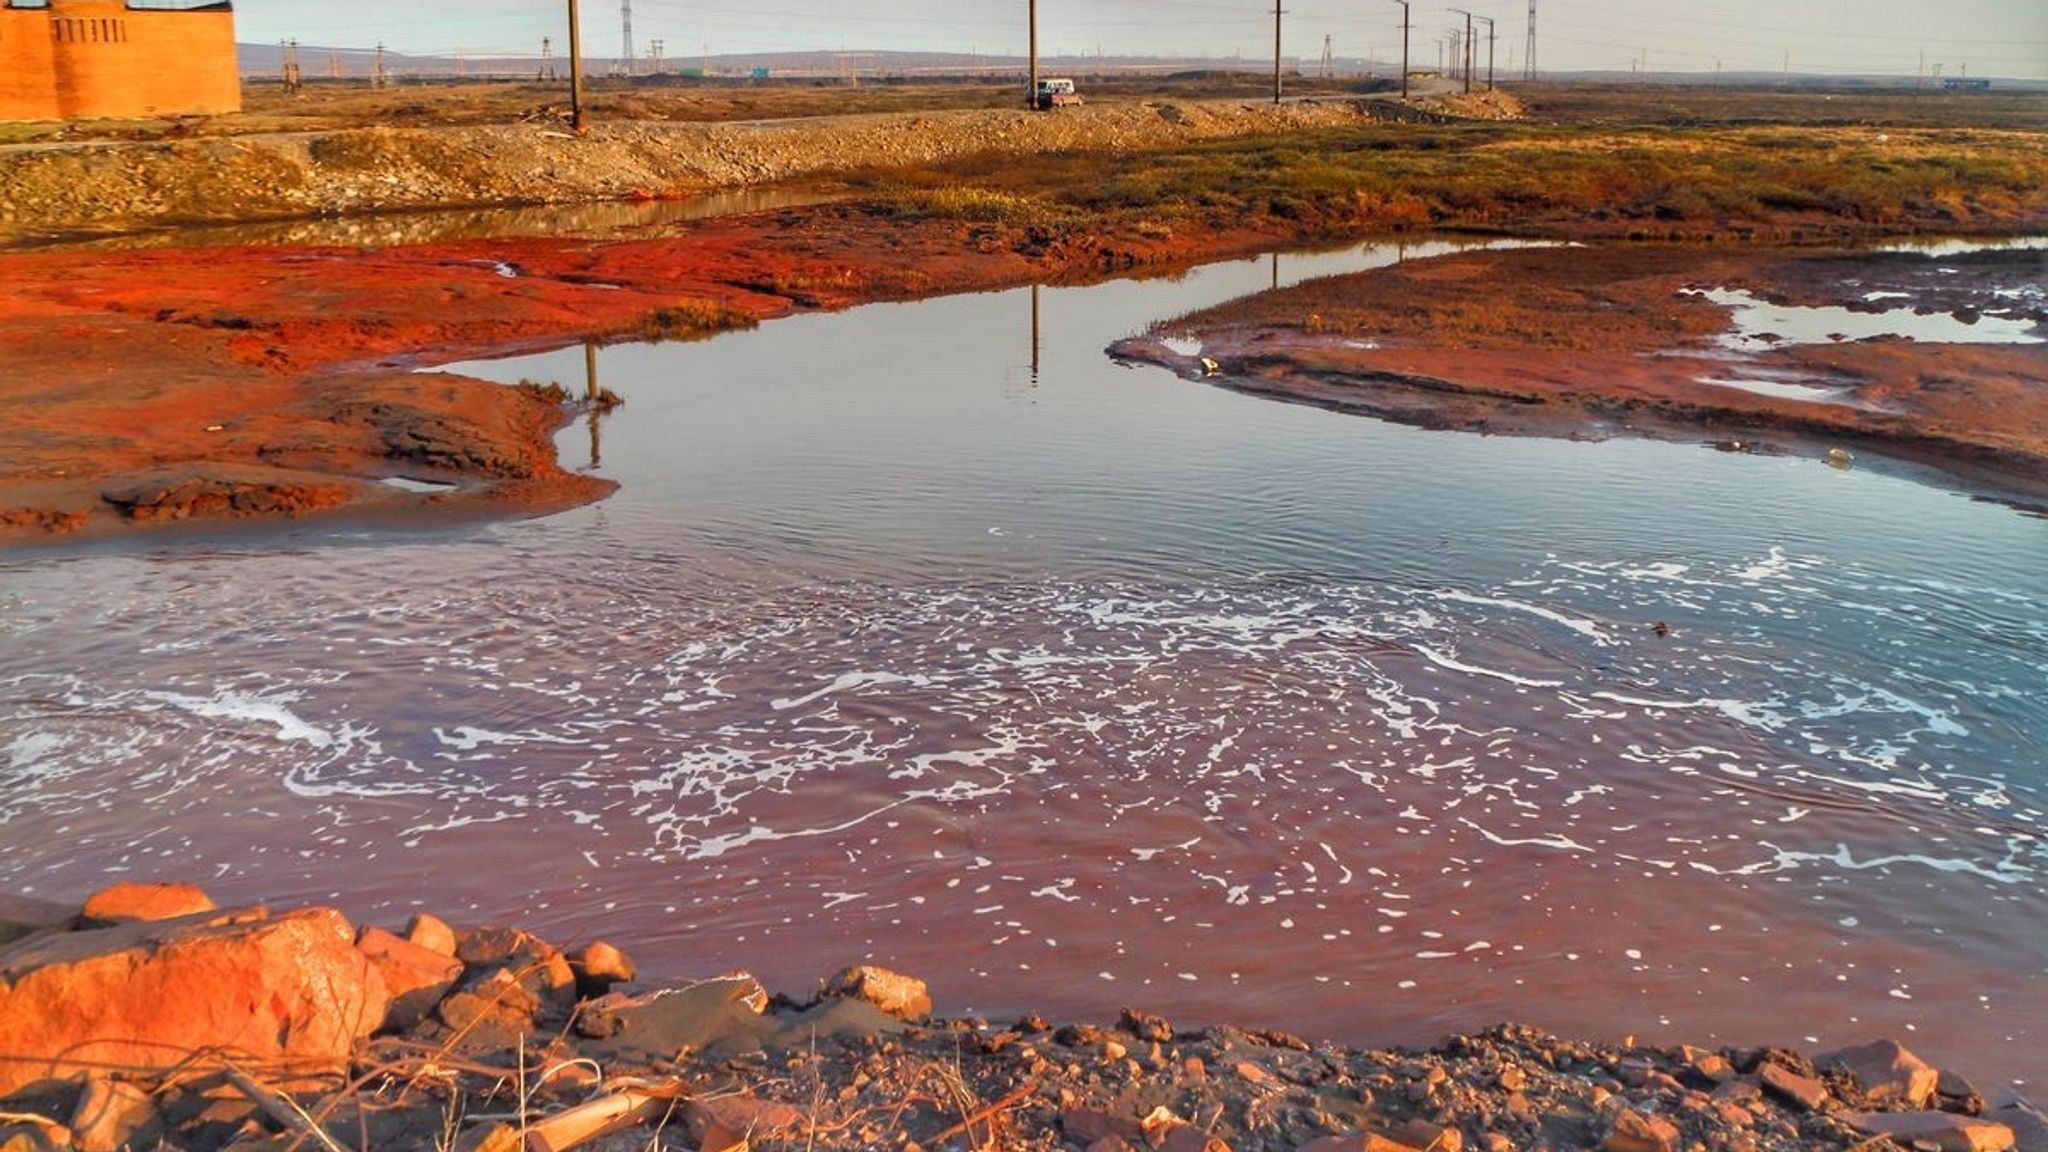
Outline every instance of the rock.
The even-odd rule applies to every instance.
[[[2048,1152],[2048,1115],[2020,1103],[2011,1103],[1985,1114],[1985,1119],[2005,1125],[2015,1133],[2017,1152]]]
[[[382,929],[366,928],[359,936],[356,947],[377,967],[391,1001],[381,1028],[388,1031],[404,1031],[423,1021],[452,989],[464,970],[462,964],[454,958],[420,946]]]
[[[470,1048],[491,1049],[510,1047],[535,1030],[542,1007],[539,997],[507,969],[495,969],[487,976],[471,983],[439,1000],[434,1010],[436,1017]]]
[[[1442,1126],[1417,1117],[1388,1129],[1387,1135],[1397,1142],[1432,1152],[1463,1152],[1463,1135],[1457,1128]]]
[[[72,1135],[68,1129],[60,1125],[39,1123],[16,1123],[12,1124],[0,1124],[0,1152],[69,1152],[73,1149]]]
[[[32,935],[53,931],[69,930],[76,923],[77,911],[74,907],[29,897],[0,894],[0,949]]]
[[[69,1123],[75,1152],[115,1152],[132,1144],[154,1143],[144,1133],[156,1123],[156,1111],[149,1093],[135,1085],[90,1075]]]
[[[1298,1147],[1297,1152],[1421,1152],[1416,1148],[1375,1134],[1355,1133],[1320,1137]]]
[[[482,977],[500,969],[508,972],[539,1000],[541,1018],[564,1018],[575,1005],[577,994],[574,974],[565,957],[549,943],[521,929],[492,927],[456,934],[456,953],[471,978]]]
[[[1984,1110],[1985,1102],[1972,1083],[1962,1075],[1943,1069],[1938,1074],[1935,1093],[1941,1110],[1976,1115]]]
[[[1820,1055],[1815,1062],[1820,1069],[1851,1074],[1862,1089],[1865,1103],[1873,1108],[1896,1107],[1916,1109],[1924,1108],[1935,1092],[1939,1078],[1938,1071],[1892,1040],[1880,1040],[1861,1046],[1846,1048]]]
[[[1120,1136],[1110,1135],[1088,1144],[1085,1152],[1136,1152],[1132,1144]]]
[[[1069,1142],[1087,1147],[1112,1137],[1135,1143],[1142,1143],[1144,1139],[1142,1127],[1134,1117],[1122,1116],[1099,1110],[1077,1107],[1064,1109],[1059,1113],[1058,1122],[1062,1133]]]
[[[1600,1145],[1601,1152],[1675,1152],[1681,1136],[1676,1126],[1663,1117],[1647,1115],[1630,1109],[1622,1109]]]
[[[569,954],[567,958],[581,994],[587,998],[604,995],[609,992],[614,985],[633,981],[637,975],[636,965],[622,951],[607,942],[596,941]]]
[[[1160,1152],[1232,1152],[1229,1144],[1192,1125],[1181,1124],[1166,1127],[1157,1147]]]
[[[1886,1136],[1898,1143],[1945,1152],[2007,1152],[2017,1145],[2017,1136],[2011,1127],[1995,1121],[1930,1111],[1887,1113],[1866,1112],[1849,1114],[1845,1120],[1864,1136]]]
[[[864,1000],[887,1014],[906,1020],[922,1020],[931,1014],[933,1005],[925,982],[876,966],[858,966],[844,969],[829,980],[824,991],[825,996]]]
[[[701,1148],[707,1135],[716,1130],[738,1134],[751,1141],[769,1140],[801,1132],[809,1125],[805,1113],[792,1105],[744,1096],[694,1097],[683,1103],[683,1114],[686,1128]]]
[[[1817,1080],[1792,1071],[1776,1063],[1766,1062],[1757,1066],[1763,1088],[1768,1092],[1807,1111],[1818,1111],[1830,1097],[1827,1088]]]
[[[452,957],[457,956],[457,937],[453,930],[443,921],[429,913],[417,913],[411,918],[405,938],[414,945],[445,956]]]
[[[1231,1065],[1231,1071],[1239,1078],[1249,1083],[1260,1086],[1270,1086],[1278,1083],[1278,1079],[1271,1072],[1257,1064],[1249,1061],[1240,1061]]]
[[[1124,1008],[1120,1016],[1119,1027],[1143,1040],[1159,1043],[1172,1041],[1174,1033],[1171,1026],[1164,1018],[1136,1009]]]
[[[139,1075],[183,1065],[211,1067],[211,1052],[232,1051],[240,1062],[277,1067],[307,1076],[343,1072],[356,1042],[370,1035],[386,1015],[388,996],[374,966],[354,946],[355,932],[339,911],[313,908],[270,919],[261,909],[211,913],[179,920],[134,923],[32,938],[0,951],[0,1050],[13,1058],[0,1064],[0,1097],[49,1080],[68,1080],[100,1067],[120,1066]]]
[[[203,891],[193,885],[120,883],[101,890],[87,898],[80,916],[86,927],[105,927],[124,922],[168,920],[215,910],[217,906]]]

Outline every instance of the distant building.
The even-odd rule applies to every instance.
[[[1991,80],[1987,78],[1950,77],[1943,80],[1944,89],[1951,92],[1975,92],[1988,91],[1991,87]]]
[[[0,0],[0,120],[37,120],[232,113],[242,108],[231,2],[187,8],[132,7],[123,0],[52,0],[36,5]]]

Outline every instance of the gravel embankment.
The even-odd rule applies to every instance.
[[[735,123],[600,123],[580,140],[550,124],[400,129],[383,128],[137,143],[23,145],[0,149],[0,242],[36,236],[164,225],[500,203],[563,203],[644,196],[669,196],[862,169],[924,165],[978,153],[1033,154],[1165,147],[1194,141],[1358,123],[1367,114],[1354,102],[1269,104],[1232,101],[1091,106],[1045,114],[1024,111],[974,110]]]

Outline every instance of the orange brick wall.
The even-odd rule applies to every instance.
[[[43,10],[0,7],[0,119],[41,120],[62,118],[55,87],[54,45],[48,14]]]
[[[232,11],[225,3],[198,10],[128,10],[122,0],[52,0],[49,9],[0,9],[0,119],[43,119],[227,113],[240,110]]]

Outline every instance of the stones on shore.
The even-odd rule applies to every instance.
[[[648,991],[624,986],[636,967],[618,950],[594,942],[569,955],[517,928],[454,929],[422,914],[401,934],[371,926],[357,932],[331,908],[273,917],[256,908],[84,929],[74,909],[41,909],[31,932],[0,948],[0,1052],[29,1059],[0,1063],[10,1099],[0,1107],[0,1152],[106,1152],[158,1139],[185,1152],[267,1152],[318,1145],[311,1124],[346,1149],[512,1151],[533,1130],[602,1152],[644,1147],[664,1124],[703,1151],[801,1145],[825,1152],[1001,1147],[1074,1152],[1792,1152],[1866,1147],[1870,1152],[2047,1152],[2048,1122],[2015,1100],[1987,1113],[1973,1085],[1881,1040],[1808,1059],[1793,1051],[1603,1046],[1509,1025],[1449,1039],[1430,1051],[1365,1051],[1315,1043],[1287,1033],[1215,1027],[1186,1032],[1141,1009],[1125,1008],[1114,1027],[1025,1018],[1008,1028],[981,1020],[929,1021],[930,991],[915,978],[870,965],[843,970],[809,1003],[775,997],[744,972]],[[459,1134],[448,1117],[468,1111],[491,1119]],[[290,1052],[253,1048],[265,1036]]]
[[[825,985],[824,996],[828,998],[848,998],[866,1001],[885,1014],[911,1021],[923,1020],[931,1015],[933,1004],[926,985],[923,981],[877,966],[857,966],[845,969],[833,976]]]
[[[107,927],[124,922],[168,920],[213,911],[217,906],[203,891],[193,885],[173,883],[120,883],[101,890],[88,897],[79,913],[83,927]]]
[[[2013,1129],[2003,1123],[1936,1111],[1851,1113],[1847,1117],[1848,1123],[1857,1131],[1867,1136],[1885,1136],[1900,1145],[1937,1152],[2011,1152],[2018,1140]]]
[[[355,930],[332,909],[308,909],[273,917],[259,908],[208,912],[167,920],[143,920],[29,937],[0,952],[0,1051],[14,1058],[0,1062],[0,1098],[42,1083],[70,1080],[106,1066],[159,1074],[175,1066],[218,1064],[224,1053],[283,1070],[288,1081],[343,1071],[356,1044],[384,1022],[389,996],[372,962],[355,948]]]
[[[1935,1094],[1940,1076],[1938,1071],[1893,1041],[1880,1040],[1863,1045],[1822,1054],[1814,1059],[1818,1069],[1851,1075],[1860,1086],[1864,1102],[1873,1107],[1923,1108]]]

